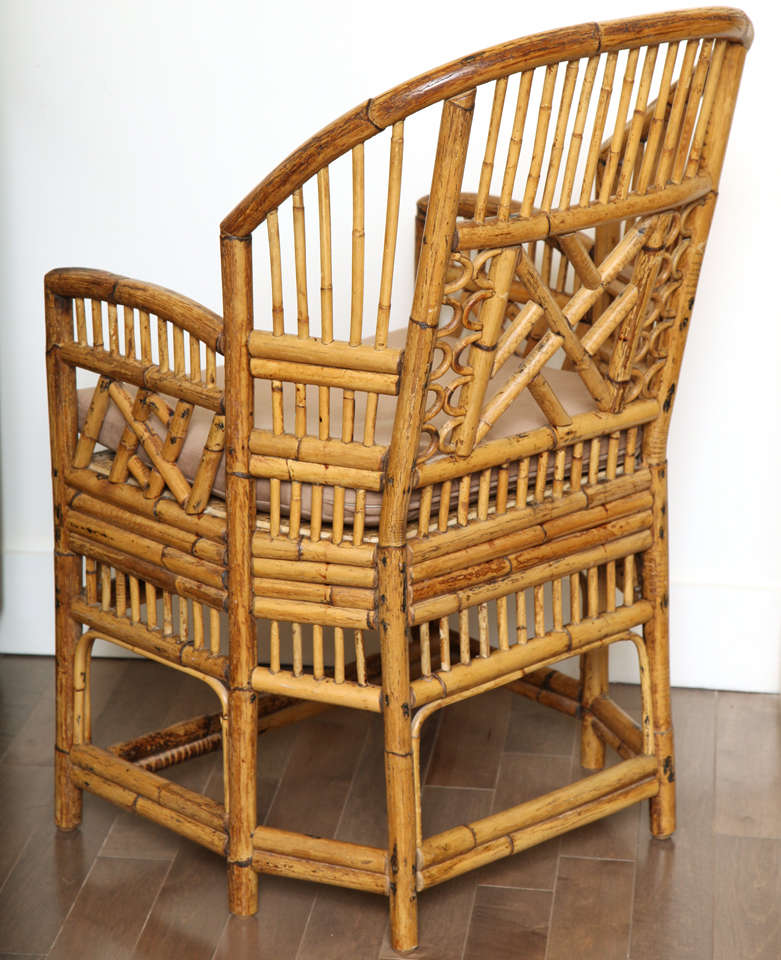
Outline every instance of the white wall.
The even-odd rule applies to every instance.
[[[482,8],[471,2],[370,4],[337,0],[329,4],[142,0],[47,2],[43,0],[5,0],[0,6],[0,97],[2,102],[0,396],[2,591],[0,598],[0,651],[49,653],[52,649],[50,498],[43,347],[42,275],[53,266],[88,264],[171,286],[219,310],[218,222],[246,191],[302,140],[348,107],[429,67],[490,44],[550,27],[645,12],[654,0],[597,0],[589,6],[570,0],[547,6],[496,0]],[[673,422],[671,448],[673,681],[688,685],[777,691],[781,674],[781,561],[779,557],[779,391],[778,364],[781,327],[774,282],[778,262],[771,232],[779,207],[777,131],[771,102],[777,84],[770,42],[781,24],[777,7],[769,3],[750,9],[758,36],[748,59]],[[718,423],[706,419],[716,402],[724,412]]]

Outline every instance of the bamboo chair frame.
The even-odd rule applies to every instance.
[[[258,873],[283,874],[387,895],[393,946],[406,951],[417,944],[417,892],[649,797],[653,835],[668,837],[674,830],[674,764],[669,692],[666,441],[688,324],[751,26],[741,11],[710,8],[564,29],[510,42],[442,67],[358,106],[304,144],[254,189],[222,222],[224,318],[169,290],[94,270],[56,269],[45,280],[55,539],[57,683],[56,824],[76,828],[85,789],[168,827],[227,857],[229,908],[240,915],[256,911]],[[595,773],[535,800],[426,838],[421,827],[420,735],[425,720],[441,708],[501,685],[578,719],[583,765]],[[333,705],[383,714],[389,843],[382,849],[274,829],[256,822],[257,731],[299,719]],[[98,637],[203,680],[218,696],[220,710],[102,750],[92,744],[89,687],[91,649]],[[418,203],[414,294],[402,349],[388,343],[406,118],[431,105],[442,105],[431,192]],[[365,142],[390,130],[385,227],[373,343],[365,335]],[[342,156],[351,167],[352,223],[348,341],[335,340],[330,167]],[[608,697],[608,647],[626,639],[638,649],[644,718],[638,726]],[[171,783],[156,771],[221,746],[224,752],[224,804]],[[270,327],[254,329],[252,235],[264,223],[269,237]],[[495,437],[498,420],[524,395],[546,418],[537,429]],[[284,308],[281,214],[286,202],[292,211],[295,310]],[[571,413],[553,385],[556,356],[562,371],[586,393],[588,410]],[[306,258],[320,264],[320,330],[310,329]],[[181,465],[189,429],[200,415],[207,424],[196,469]],[[493,91],[483,139],[471,130],[477,89]],[[108,409],[122,417],[121,438],[111,453],[99,450]],[[465,192],[464,171],[470,141],[483,156],[475,192]],[[86,410],[79,414],[76,368],[98,376]],[[317,244],[307,234],[304,187],[317,189]],[[271,429],[254,422],[257,384],[267,391]],[[578,654],[582,678],[573,681],[551,665]],[[391,438],[377,433],[383,403],[392,403]],[[498,145],[503,121],[510,131],[504,170]],[[380,652],[369,653],[363,636],[376,627]],[[623,760],[603,770],[606,744]],[[292,664],[279,637],[289,623]],[[214,494],[224,460],[224,501]],[[269,624],[259,656],[256,626]]]

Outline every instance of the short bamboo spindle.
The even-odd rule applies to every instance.
[[[253,848],[252,833],[257,823],[256,778],[257,754],[257,699],[251,683],[252,671],[257,664],[252,579],[252,537],[255,527],[255,483],[249,472],[249,438],[253,425],[254,389],[249,369],[248,336],[253,327],[251,237],[223,237],[221,241],[226,353],[226,501],[228,520],[228,589],[230,684],[228,722],[226,802],[229,827],[229,900],[231,912],[240,915],[252,915],[257,909],[258,876],[252,865]]]
[[[417,944],[417,908],[415,832],[415,794],[409,694],[410,677],[406,614],[406,506],[409,500],[416,445],[410,441],[390,448],[386,472],[386,495],[383,500],[379,529],[378,608],[383,677],[383,710],[385,733],[385,763],[387,795],[391,933],[394,950],[412,950]],[[463,174],[475,96],[472,90],[460,98],[444,103],[431,193],[401,375],[401,382],[393,432],[410,439],[419,436],[426,395],[418,371],[430,367]]]

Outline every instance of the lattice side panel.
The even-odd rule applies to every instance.
[[[108,478],[113,485],[129,482],[139,487],[150,501],[167,493],[190,515],[204,511],[215,486],[221,494],[224,490],[224,478],[217,482],[223,458],[224,432],[221,374],[214,349],[177,324],[143,310],[104,301],[74,298],[74,343],[63,347],[64,356],[80,368],[98,373],[98,379],[88,403],[80,401],[80,432],[72,466],[82,470],[91,464],[96,448],[107,447],[113,452]],[[179,462],[191,433],[191,441],[185,458]]]

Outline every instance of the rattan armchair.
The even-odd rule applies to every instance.
[[[751,25],[739,11],[714,8],[564,29],[503,44],[432,71],[348,112],[286,159],[225,218],[221,230],[224,318],[169,290],[89,269],[54,270],[45,279],[55,530],[57,684],[56,819],[63,830],[78,826],[84,788],[226,855],[230,909],[239,915],[256,911],[259,873],[289,875],[387,895],[394,947],[411,950],[417,943],[417,894],[445,880],[650,797],[653,835],[664,838],[674,830],[674,759],[669,697],[666,440],[684,344]],[[443,707],[503,685],[572,716],[581,729],[581,764],[596,772],[542,797],[429,837],[422,832],[419,744],[424,722]],[[257,732],[335,705],[383,715],[388,836],[386,849],[313,837],[257,823]],[[220,710],[104,750],[91,743],[89,661],[96,637],[197,677],[216,693]],[[406,120],[428,107],[440,123],[430,192],[417,203],[416,276],[411,304],[394,299],[404,327],[392,326]],[[636,723],[607,696],[610,645],[627,640],[637,649],[643,698],[642,722]],[[168,781],[160,770],[219,747],[224,750],[225,794],[223,804]],[[579,681],[551,665],[579,656]],[[382,215],[374,218],[370,186],[379,186]],[[606,744],[623,758],[606,768]]]

